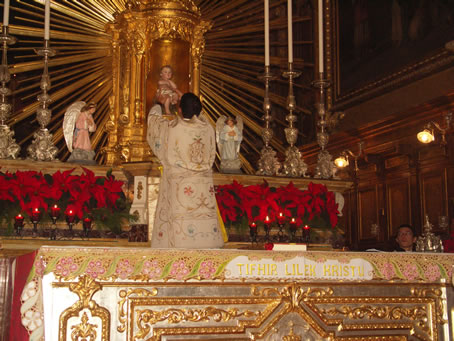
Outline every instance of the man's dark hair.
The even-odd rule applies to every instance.
[[[192,118],[195,114],[197,117],[200,113],[202,109],[202,105],[200,99],[195,94],[191,93],[186,93],[181,97],[180,106],[184,118]]]
[[[400,229],[403,228],[408,228],[412,231],[413,235],[413,236],[417,236],[416,235],[414,228],[409,224],[401,224],[397,229],[397,233],[395,234],[398,234]]]

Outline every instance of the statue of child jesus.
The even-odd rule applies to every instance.
[[[172,105],[177,105],[183,93],[176,87],[175,83],[171,80],[173,75],[173,71],[170,65],[166,65],[161,67],[160,74],[160,78],[158,82],[158,88],[156,94],[156,101],[164,106],[164,112],[168,115],[172,114],[170,109]]]

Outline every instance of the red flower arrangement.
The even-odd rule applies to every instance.
[[[95,224],[106,227],[117,233],[121,232],[121,225],[123,220],[133,218],[129,213],[129,206],[122,189],[123,181],[116,180],[110,171],[106,176],[97,176],[89,169],[83,168],[83,175],[72,175],[74,169],[62,172],[58,171],[52,175],[34,171],[0,172],[0,223],[5,222],[8,226],[13,221],[13,217],[19,213],[32,215],[32,210],[38,208],[47,212],[52,206],[57,205],[64,212],[72,211],[80,219],[90,216]]]
[[[454,229],[449,236],[451,238],[444,240],[443,241],[443,252],[448,253],[454,253]]]
[[[320,228],[327,227],[336,228],[338,221],[338,205],[335,201],[335,196],[333,192],[328,191],[325,185],[310,183],[307,190],[301,190],[295,187],[292,182],[288,186],[278,188],[270,187],[266,181],[260,185],[243,186],[235,181],[231,184],[217,186],[217,191],[216,196],[218,205],[223,221],[232,225],[237,224],[247,223],[265,220],[267,215],[272,222],[277,221],[277,217],[281,212],[285,216],[287,221],[294,217],[298,226],[305,224]]]

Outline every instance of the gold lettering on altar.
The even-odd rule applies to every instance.
[[[322,262],[318,262],[311,260],[302,258],[298,258],[288,261],[261,261],[251,262],[245,257],[239,262],[232,262],[230,266],[233,266],[231,275],[243,277],[266,278],[275,277],[286,278],[303,278],[314,279],[318,278],[335,279],[367,279],[371,277],[372,268],[370,264],[361,260],[354,260],[348,263],[340,263],[336,261],[329,260]]]

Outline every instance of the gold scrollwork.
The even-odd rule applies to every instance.
[[[127,310],[124,303],[127,303],[130,297],[134,296],[135,297],[153,297],[157,295],[157,290],[158,289],[154,288],[150,290],[139,288],[137,289],[122,290],[119,292],[120,300],[118,303],[118,308],[119,312],[118,316],[120,324],[117,328],[118,332],[123,332],[126,330],[127,318],[128,320],[127,314]]]
[[[435,299],[436,313],[436,323],[439,324],[446,324],[447,320],[443,318],[443,314],[444,308],[443,304],[442,291],[440,288],[412,288],[411,292],[412,296],[424,298],[427,297]]]
[[[309,288],[305,289],[295,284],[278,289],[279,288],[269,288],[259,289],[256,287],[252,287],[251,292],[252,295],[261,297],[278,296],[282,297],[282,299],[291,303],[292,307],[298,307],[301,300],[304,300],[309,297],[327,297],[333,295],[333,290],[330,288]]]
[[[92,317],[99,317],[102,323],[101,330],[101,340],[106,341],[110,340],[110,314],[107,309],[98,305],[91,297],[98,291],[102,290],[102,285],[89,276],[80,276],[78,282],[69,284],[69,290],[79,295],[79,300],[70,307],[64,310],[60,316],[59,321],[59,341],[64,341],[66,338],[68,323],[70,318],[79,316],[82,310],[86,310],[90,311]],[[82,323],[79,329],[80,332],[84,331],[92,335],[96,331],[97,325],[88,324],[88,316],[85,312],[81,319]]]
[[[149,334],[152,325],[158,322],[168,321],[168,323],[193,322],[209,321],[212,320],[216,322],[225,322],[238,317],[260,317],[261,312],[255,312],[248,310],[240,311],[236,308],[226,309],[228,310],[212,307],[208,307],[200,309],[177,309],[173,308],[160,311],[154,311],[150,309],[138,310],[136,311],[137,317],[137,326],[139,330],[136,335],[139,339],[144,337]]]
[[[137,199],[142,199],[142,193],[144,189],[142,182],[143,181],[139,181],[138,183],[137,190]]]
[[[426,332],[430,331],[428,323],[428,315],[425,306],[419,306],[408,308],[397,306],[380,306],[362,305],[358,307],[344,306],[327,309],[320,309],[321,313],[334,317],[340,315],[355,320],[363,319],[367,318],[368,320],[375,319],[390,321],[395,321],[402,320],[404,317],[411,320],[416,321],[419,327]]]
[[[71,334],[71,340],[73,341],[77,341],[81,339],[89,341],[95,340],[97,336],[96,328],[98,327],[97,325],[88,323],[89,318],[86,312],[84,312],[81,319],[81,323],[72,327],[72,329],[74,329]]]

